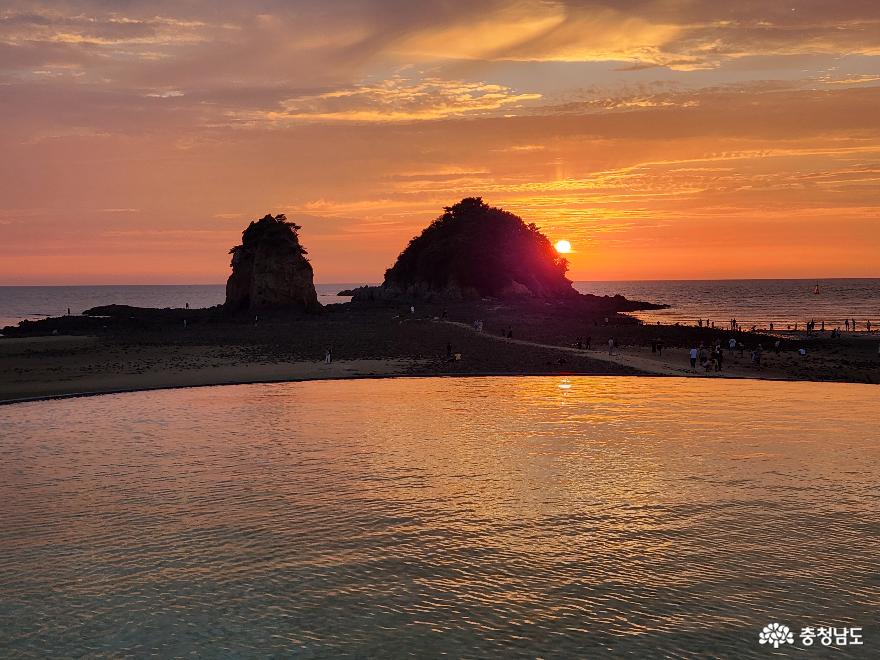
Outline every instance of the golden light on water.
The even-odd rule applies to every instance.
[[[571,243],[566,240],[560,240],[556,242],[555,247],[556,251],[561,254],[567,254],[571,252]]]

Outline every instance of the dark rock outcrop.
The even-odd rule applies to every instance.
[[[385,284],[377,286],[366,285],[349,291],[353,302],[367,302],[408,303],[417,301],[434,302],[444,302],[478,300],[482,297],[475,288],[471,287],[462,288],[454,285],[439,289],[432,289],[425,281],[402,288],[394,284]]]
[[[307,252],[300,243],[298,234],[299,226],[287,220],[283,213],[276,216],[269,215],[249,224],[242,234],[242,244],[230,249],[232,272],[227,282],[225,308],[230,311],[251,310],[275,308],[296,308],[306,311],[313,311],[320,308],[313,280],[313,269],[306,256]]]
[[[467,299],[484,297],[511,298],[521,297],[562,298],[578,295],[565,275],[568,267],[567,261],[557,253],[545,235],[533,224],[528,224],[512,213],[485,204],[481,198],[467,198],[448,208],[418,236],[412,239],[391,268],[386,271],[383,292],[375,290],[357,290],[355,298],[369,296],[375,299],[393,297]]]

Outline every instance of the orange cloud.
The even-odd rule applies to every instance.
[[[505,86],[485,83],[474,83],[427,78],[413,82],[396,76],[379,83],[362,83],[352,87],[333,91],[284,99],[281,110],[235,111],[228,113],[233,122],[249,125],[265,122],[276,124],[299,121],[376,122],[420,121],[491,112],[542,98],[540,93],[518,93]]]
[[[516,2],[345,0],[322,4],[303,0],[264,0],[258,10],[231,2],[9,0],[0,11],[0,176],[0,281],[222,281],[228,270],[227,248],[238,240],[242,221],[271,212],[286,212],[300,222],[319,280],[376,280],[407,241],[444,206],[466,195],[481,195],[538,223],[555,238],[572,239],[575,277],[670,277],[802,274],[821,262],[824,275],[857,274],[874,267],[880,250],[878,219],[880,4],[859,0],[785,3],[643,0],[524,0]]]

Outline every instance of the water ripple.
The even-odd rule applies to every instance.
[[[23,657],[261,656],[342,657],[593,657],[600,654],[641,657],[760,657],[768,653],[756,640],[764,624],[863,626],[869,653],[880,601],[880,488],[880,421],[874,388],[863,386],[665,379],[569,378],[569,390],[552,378],[387,380],[242,386],[130,394],[0,408],[0,494],[5,504],[0,523],[0,655]]]

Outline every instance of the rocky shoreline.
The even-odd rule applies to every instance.
[[[392,285],[381,285],[375,286],[365,285],[357,288],[339,291],[336,295],[352,297],[352,303],[384,303],[392,305],[427,304],[440,306],[464,302],[488,304],[492,304],[494,299],[481,297],[476,290],[453,286],[434,291],[425,285],[413,285],[403,288]],[[619,294],[612,296],[598,296],[591,294],[575,293],[562,296],[539,297],[526,293],[499,298],[502,302],[525,304],[535,300],[549,304],[575,305],[579,308],[588,307],[591,314],[600,311],[619,313],[646,310],[668,309],[669,305],[634,300],[630,300]]]

